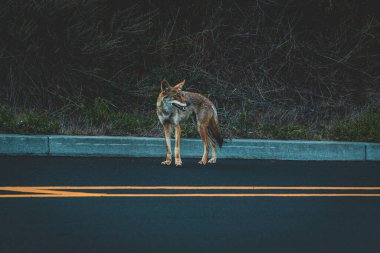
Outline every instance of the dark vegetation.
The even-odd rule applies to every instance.
[[[207,95],[217,106],[224,135],[228,138],[324,139],[380,141],[380,20],[376,1],[332,0],[309,0],[299,1],[283,0],[231,1],[142,1],[137,4],[133,1],[67,0],[40,0],[36,1],[4,0],[0,4],[0,132],[37,133],[134,135],[161,136],[162,132],[155,114],[155,101],[158,94],[160,81],[165,78],[172,84],[186,79],[186,89]],[[186,136],[198,135],[190,122],[183,127]]]

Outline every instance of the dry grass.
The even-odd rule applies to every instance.
[[[13,111],[42,111],[59,122],[59,133],[158,135],[162,134],[155,115],[155,101],[161,80],[165,78],[172,82],[186,79],[186,89],[206,94],[217,106],[224,132],[227,137],[278,138],[287,134],[278,134],[271,126],[276,126],[298,138],[333,138],[321,133],[336,123],[362,117],[370,110],[380,111],[380,99],[380,21],[376,15],[376,1],[319,1],[315,0],[301,1],[273,1],[261,0],[244,3],[240,1],[193,1],[186,3],[176,3],[164,1],[137,4],[127,1],[79,1],[69,0],[23,1],[1,1],[0,6],[1,35],[0,40],[0,103]],[[91,119],[91,113],[86,111],[98,98],[106,104],[109,109],[124,120],[117,129],[108,117]],[[185,132],[190,136],[195,135],[189,124]],[[133,120],[138,121],[142,119],[142,123],[133,125]]]

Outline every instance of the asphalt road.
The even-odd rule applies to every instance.
[[[56,252],[237,252],[380,252],[380,162],[309,162],[242,160],[219,160],[217,164],[204,167],[199,166],[196,159],[183,159],[184,166],[180,168],[160,166],[160,159],[140,158],[81,158],[25,157],[0,157],[0,253]]]

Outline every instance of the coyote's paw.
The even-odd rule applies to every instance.
[[[215,157],[211,158],[208,162],[209,163],[216,163],[217,158]]]
[[[171,160],[166,160],[162,162],[161,161],[161,165],[167,165],[167,166],[171,164]]]
[[[175,162],[175,166],[182,166],[182,161],[180,160],[176,161]]]
[[[200,160],[198,163],[201,165],[206,165],[207,161],[206,163],[207,159],[206,161]]]

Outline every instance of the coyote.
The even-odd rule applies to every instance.
[[[207,163],[208,156],[211,144],[213,149],[212,152],[212,156],[208,163],[216,163],[217,157],[216,143],[222,148],[223,139],[219,131],[218,121],[216,108],[209,99],[197,93],[181,91],[185,81],[185,80],[172,87],[165,79],[161,83],[161,91],[157,100],[157,113],[159,120],[163,126],[164,130],[167,151],[166,160],[161,163],[163,165],[171,165],[171,127],[173,126],[175,130],[175,148],[174,152],[175,156],[175,166],[181,166],[182,162],[180,154],[180,122],[187,120],[191,116],[196,119],[197,129],[201,137],[204,144],[204,152],[199,164],[204,165]]]

